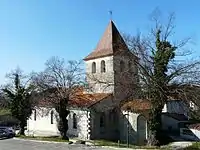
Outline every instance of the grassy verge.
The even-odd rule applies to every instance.
[[[185,150],[199,150],[200,148],[200,142],[196,142],[194,143],[190,146],[186,148],[183,149]]]
[[[106,140],[95,140],[91,141],[87,141],[97,146],[108,146],[122,148],[126,148],[128,147],[127,144],[119,143]],[[21,136],[17,135],[16,137],[18,138],[25,139],[35,140],[44,141],[48,141],[61,142],[65,142],[69,143],[71,141],[61,139],[61,137],[41,137],[25,136]],[[147,146],[141,146],[131,145],[130,143],[129,148],[136,149],[156,149],[154,150],[158,149],[157,150],[161,149],[163,150],[167,150],[168,148],[151,147]]]
[[[99,146],[109,146],[123,148],[127,148],[128,146],[127,144],[120,143],[104,140],[94,140],[93,143],[94,145]],[[154,147],[142,146],[138,146],[129,144],[129,147],[129,148],[136,149],[160,149],[158,147]]]
[[[62,142],[67,142],[67,143],[71,141],[65,140],[64,140],[60,137],[40,137],[26,136],[21,136],[17,135],[16,137],[18,138],[27,139],[33,140],[46,141]]]

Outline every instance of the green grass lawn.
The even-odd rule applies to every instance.
[[[46,141],[62,142],[69,142],[71,141],[65,140],[64,140],[60,137],[40,137],[26,136],[21,136],[17,135],[16,137],[18,138],[27,139],[35,140]]]
[[[86,141],[89,142],[97,146],[109,146],[113,147],[126,148],[128,147],[127,144],[115,142],[110,141],[106,140],[94,140],[90,141]],[[18,138],[27,139],[33,140],[46,141],[63,142],[65,142],[69,143],[71,141],[61,139],[61,137],[42,137],[26,136],[21,136],[17,135],[16,137]],[[129,148],[136,149],[158,149],[156,150],[160,149],[167,150],[168,148],[151,147],[145,146],[138,146],[129,144]]]
[[[109,146],[123,148],[127,148],[128,146],[128,145],[123,143],[115,142],[104,140],[96,140],[92,141],[93,144],[99,146]],[[130,144],[129,143],[129,148],[137,149],[135,148],[142,149],[160,149],[158,147],[154,147],[142,146],[138,146]]]
[[[185,150],[199,150],[200,148],[200,142],[196,142],[190,146],[186,148],[183,149]]]
[[[44,141],[48,141],[61,142],[65,142],[69,143],[71,141],[61,139],[61,137],[41,137],[25,136],[21,136],[17,135],[16,137],[18,138],[25,139],[35,140]],[[104,140],[95,140],[91,141],[87,141],[97,146],[109,146],[123,148],[127,148],[127,144],[124,144],[110,141]],[[153,147],[141,146],[129,145],[129,148],[134,148],[132,149],[138,148],[153,149],[158,149],[160,148]]]

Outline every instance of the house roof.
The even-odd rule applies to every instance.
[[[121,109],[124,110],[140,111],[146,110],[150,110],[151,108],[151,104],[150,100],[146,99],[133,99],[135,100],[131,99],[133,100],[123,101],[122,101],[121,105]],[[168,102],[173,101],[180,101],[182,100],[170,99],[169,98]]]
[[[151,108],[151,104],[149,100],[145,99],[134,99],[136,100],[132,100],[125,102],[121,105],[121,109],[124,110],[139,111],[150,110]]]
[[[76,107],[90,107],[99,102],[112,95],[112,93],[95,93],[91,94],[79,94],[74,96],[74,98],[73,96],[69,102],[69,106]]]
[[[97,45],[97,46],[93,52],[88,55],[88,56],[83,59],[85,60],[89,60],[98,58],[107,56],[116,55],[119,53],[124,52],[128,52],[130,53],[126,44],[119,32],[112,20],[111,20],[108,25],[102,37]]]
[[[162,113],[162,114],[172,118],[179,121],[185,121],[189,119],[183,114],[171,113],[170,113]]]
[[[74,90],[70,94],[68,104],[69,107],[87,107],[87,108],[101,101],[109,96],[112,96],[112,93],[94,93],[90,94],[88,93],[84,93],[84,89],[82,88],[78,88]],[[57,95],[55,90],[50,89],[48,95],[47,94],[40,94],[43,95],[39,97],[38,104],[40,106],[51,106],[56,103],[58,103],[59,99],[57,99]],[[45,96],[46,95],[46,98]]]
[[[186,102],[184,103],[189,103],[191,101],[197,105],[199,108],[200,106],[200,97],[198,93],[200,92],[200,87],[199,85],[191,84],[184,84],[182,85],[176,84],[172,85],[171,84],[170,88],[172,92],[170,94],[177,99],[181,99],[182,100]]]

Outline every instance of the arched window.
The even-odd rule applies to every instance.
[[[73,128],[76,129],[77,129],[77,117],[75,113],[73,115]]]
[[[118,122],[117,121],[117,116],[118,118],[117,114],[118,114],[116,109],[112,109],[110,113],[112,114],[112,120],[110,120],[114,123]]]
[[[53,124],[53,120],[54,114],[53,109],[51,112],[51,124]]]
[[[100,127],[105,127],[105,114],[103,113],[101,113],[100,118]]]
[[[96,73],[96,63],[94,61],[92,64],[92,73]]]
[[[36,108],[34,111],[34,119],[36,122],[36,114],[37,116],[36,112]]]
[[[123,72],[125,68],[125,65],[123,61],[120,61],[120,72]]]
[[[129,61],[128,66],[130,72],[132,72],[132,65],[131,61]]]
[[[101,72],[106,72],[106,70],[105,61],[103,59],[101,62]]]

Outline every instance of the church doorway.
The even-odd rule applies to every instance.
[[[142,115],[139,115],[137,118],[137,135],[138,139],[137,137],[138,141],[139,146],[140,145],[144,145],[146,143],[147,135],[147,122],[146,118]]]

